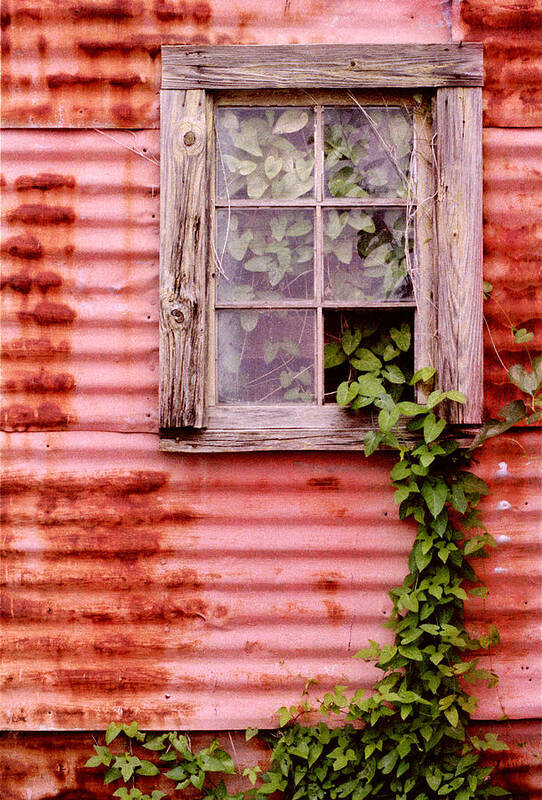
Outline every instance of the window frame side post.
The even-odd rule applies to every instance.
[[[206,423],[207,298],[209,250],[208,162],[207,157],[208,144],[207,99],[205,90],[161,90],[161,111],[160,318],[159,424],[161,429],[189,428],[202,429]]]
[[[482,420],[483,392],[482,187],[482,88],[438,88],[436,101],[437,193],[436,227],[438,262],[438,349],[439,384],[442,390],[458,390],[466,396],[465,405],[452,404],[448,410],[450,423],[479,425]]]

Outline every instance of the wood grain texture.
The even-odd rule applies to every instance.
[[[334,404],[322,406],[271,406],[249,407],[215,406],[209,408],[206,430],[188,430],[162,431],[159,449],[170,452],[212,452],[294,450],[311,450],[332,451],[363,450],[363,441],[366,434],[377,427],[376,416],[342,409]],[[475,433],[466,426],[459,426],[454,429],[462,442],[466,445]],[[410,434],[402,424],[401,429],[406,440],[416,441],[420,434]]]
[[[162,89],[175,89],[312,88],[432,87],[443,86],[479,86],[483,85],[482,45],[478,43],[459,44],[447,43],[443,44],[336,45],[220,46],[171,45],[162,47]]]
[[[205,424],[205,389],[207,336],[206,325],[207,312],[206,295],[208,260],[208,208],[206,98],[204,90],[162,92],[161,105],[161,235],[160,258],[160,382],[159,406],[160,428],[185,426],[200,428]]]
[[[438,89],[436,104],[437,158],[437,197],[438,299],[439,374],[441,387],[446,390],[457,389],[467,396],[467,405],[458,407],[454,404],[448,412],[452,422],[477,424],[481,421],[482,411],[483,368],[482,315],[482,98],[480,89]]]
[[[414,260],[412,274],[413,291],[416,303],[414,334],[414,358],[415,370],[426,366],[437,367],[437,304],[436,257],[434,236],[435,194],[435,182],[432,141],[433,130],[428,111],[420,108],[413,114],[414,126],[414,161],[416,201],[416,208],[414,214]],[[434,386],[430,384],[417,384],[416,395],[418,402],[424,402]]]

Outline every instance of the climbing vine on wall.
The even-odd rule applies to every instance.
[[[272,731],[247,730],[247,740],[257,734],[271,745],[271,762],[267,772],[256,766],[243,770],[253,788],[231,795],[220,776],[235,773],[233,758],[215,741],[195,753],[188,736],[182,733],[144,734],[136,724],[110,723],[103,746],[97,744],[86,766],[105,769],[105,783],[125,783],[112,793],[123,800],[160,800],[168,795],[179,797],[190,787],[200,790],[205,800],[258,800],[279,791],[290,800],[376,799],[381,800],[484,800],[509,794],[491,781],[492,767],[481,764],[482,752],[508,749],[493,732],[482,738],[468,734],[468,724],[478,702],[465,688],[480,681],[495,687],[497,676],[479,667],[476,655],[499,641],[498,631],[492,626],[480,637],[473,637],[464,625],[464,605],[469,596],[486,597],[487,591],[470,562],[486,555],[496,544],[484,525],[478,506],[489,487],[471,471],[474,450],[490,437],[501,433],[524,419],[529,425],[541,420],[542,357],[530,359],[530,368],[516,364],[509,369],[509,378],[527,398],[509,403],[495,420],[488,420],[471,443],[457,441],[440,412],[445,404],[466,402],[460,392],[430,390],[437,377],[433,368],[423,368],[410,375],[404,357],[412,345],[409,324],[388,328],[376,324],[353,326],[346,322],[340,335],[325,346],[325,367],[344,371],[336,392],[339,406],[373,411],[378,425],[364,439],[367,458],[380,446],[393,450],[398,454],[390,476],[400,519],[416,522],[417,530],[403,583],[390,591],[393,607],[387,626],[395,633],[393,643],[382,645],[373,640],[354,657],[374,662],[382,674],[370,693],[337,685],[318,702],[309,700],[308,688],[298,705],[279,709],[279,729]],[[169,793],[156,788],[146,794],[136,784],[139,776],[164,776],[173,785]],[[313,710],[330,717],[330,724],[302,725],[303,714]],[[510,325],[515,342],[524,343],[531,339],[528,330]],[[108,746],[121,734],[128,742],[127,750],[114,752]],[[428,398],[422,405],[414,400],[414,389],[423,384]],[[133,745],[154,756],[152,761],[134,753]]]

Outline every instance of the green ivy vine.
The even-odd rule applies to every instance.
[[[489,487],[470,470],[476,447],[524,419],[530,425],[542,419],[542,357],[530,359],[530,368],[511,366],[510,378],[529,399],[510,402],[496,420],[489,420],[468,447],[460,446],[439,411],[445,403],[463,403],[466,399],[457,391],[429,390],[437,375],[431,367],[409,374],[406,358],[412,344],[409,324],[388,328],[376,323],[346,327],[339,338],[326,346],[325,362],[328,369],[345,371],[337,389],[337,403],[344,408],[374,410],[379,428],[367,434],[364,453],[369,457],[381,445],[398,454],[390,476],[400,519],[415,521],[417,529],[403,583],[391,590],[392,614],[386,626],[394,632],[393,643],[382,645],[373,640],[354,657],[374,662],[382,674],[370,694],[338,685],[319,701],[309,700],[310,680],[299,705],[279,709],[279,728],[274,731],[246,730],[247,740],[258,734],[271,748],[270,768],[250,767],[242,772],[253,788],[230,795],[221,776],[235,773],[233,758],[216,741],[194,753],[188,735],[176,732],[145,734],[136,724],[110,723],[103,746],[96,744],[86,766],[105,770],[104,783],[124,783],[112,793],[123,800],[161,800],[167,793],[157,788],[146,794],[135,784],[140,776],[161,776],[175,784],[169,794],[195,787],[205,800],[260,800],[278,791],[289,800],[364,800],[485,800],[510,794],[491,780],[492,767],[480,762],[483,752],[509,749],[491,732],[482,739],[469,734],[468,726],[478,700],[466,691],[466,685],[482,681],[495,687],[497,675],[479,667],[476,654],[499,642],[498,631],[491,625],[485,634],[474,638],[464,625],[464,605],[469,596],[486,597],[487,591],[470,562],[486,556],[495,543],[483,523],[478,506]],[[300,718],[310,710],[331,717],[330,724],[303,725]],[[413,391],[422,384],[429,393],[425,403],[416,402]],[[109,746],[121,734],[129,745],[115,753]],[[530,332],[513,327],[513,337],[523,339]]]

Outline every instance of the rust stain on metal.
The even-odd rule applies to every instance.
[[[44,402],[35,407],[27,404],[17,403],[7,404],[1,411],[1,426],[4,431],[23,431],[32,429],[57,430],[66,428],[70,421],[69,414],[56,403],[52,402]]]
[[[542,17],[542,4],[539,0],[523,3],[507,0],[495,3],[490,0],[463,0],[459,5],[459,20],[455,36],[466,41],[482,41],[484,45],[485,82],[484,93],[484,119],[487,126],[528,128],[542,125],[542,91],[540,87],[540,77],[542,73],[542,50],[540,33]]]
[[[18,176],[15,181],[15,189],[18,191],[37,189],[44,191],[48,191],[52,189],[67,188],[71,189],[75,187],[75,178],[72,176],[62,175],[51,173],[41,173],[34,176],[26,175]]]
[[[45,225],[73,224],[75,221],[75,215],[73,209],[65,207],[56,206],[52,206],[40,203],[33,204],[23,204],[12,210],[7,212],[7,218],[8,222],[20,222],[28,224]]]
[[[28,234],[22,234],[17,236],[13,236],[4,241],[2,248],[3,251],[14,257],[31,260],[39,259],[43,254],[43,249],[40,241],[34,235]]]
[[[18,316],[21,321],[28,319],[35,321],[39,326],[63,325],[72,323],[76,317],[76,312],[66,304],[44,301],[40,301],[31,311],[20,311]]]
[[[5,126],[136,127],[159,127],[157,95],[160,83],[160,44],[244,44],[334,42],[443,42],[451,38],[448,26],[443,20],[440,0],[397,0],[392,4],[382,4],[381,0],[365,0],[363,16],[353,13],[351,0],[334,0],[332,14],[322,0],[314,0],[309,5],[293,0],[285,14],[284,0],[230,0],[103,0],[59,4],[53,0],[44,0],[37,6],[28,6],[26,0],[13,0],[4,14],[2,41],[4,55],[2,120]]]

